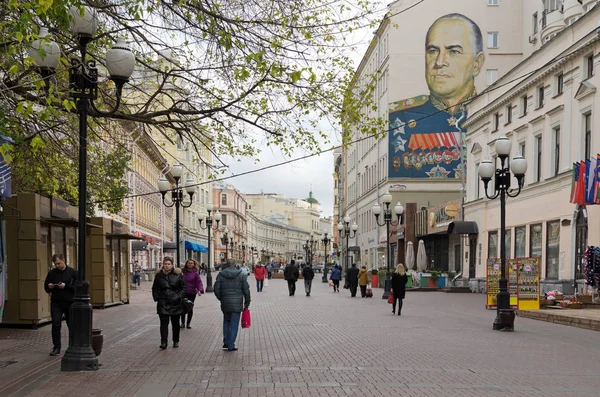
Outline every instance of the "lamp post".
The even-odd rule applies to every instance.
[[[358,229],[358,226],[355,221],[350,227],[350,223],[351,219],[347,214],[343,219],[344,223],[340,222],[338,223],[337,227],[341,238],[345,238],[345,250],[346,248],[345,257],[345,273],[348,269],[349,253],[348,247],[350,237],[354,238]],[[352,237],[350,235],[352,230]]]
[[[161,177],[158,181],[158,187],[162,197],[163,206],[164,205],[169,208],[174,206],[176,214],[176,255],[177,267],[179,267],[181,262],[180,259],[180,208],[187,208],[191,206],[193,202],[193,196],[196,190],[194,180],[190,178],[187,179],[185,187],[179,185],[183,171],[183,166],[180,164],[176,164],[170,167],[170,172],[175,181],[175,187],[172,189],[170,182],[165,177]],[[166,200],[166,193],[170,190],[171,192],[171,202],[169,205]],[[184,188],[188,195],[184,197]]]
[[[212,279],[211,268],[212,264],[211,255],[211,230],[218,230],[219,226],[222,216],[218,210],[216,212],[214,215],[214,221],[217,227],[213,228],[213,221],[211,213],[213,210],[212,202],[206,205],[207,213],[206,219],[200,212],[197,217],[200,223],[200,228],[207,230],[208,238],[208,260],[206,282],[207,285],[205,289],[206,292],[213,292]],[[206,226],[202,226],[202,221],[205,219]]]
[[[234,256],[234,241],[233,237],[230,237],[229,248],[230,246],[231,252],[231,258],[233,259],[237,259]],[[237,246],[237,242],[235,242],[236,247]]]
[[[501,162],[500,168],[496,169],[496,166],[488,159],[484,160],[480,163],[478,173],[484,183],[485,192],[488,199],[492,199],[500,198],[500,220],[501,224],[500,231],[501,269],[501,276],[499,282],[499,291],[497,295],[497,315],[493,324],[493,330],[513,331],[515,314],[510,307],[510,295],[508,289],[508,282],[506,276],[506,255],[505,248],[506,212],[505,208],[507,196],[513,198],[519,195],[522,189],[524,182],[524,176],[527,170],[527,162],[522,156],[518,155],[511,160],[509,170],[507,160],[511,150],[511,141],[505,136],[500,136],[495,143],[495,150]],[[518,188],[514,193],[511,189],[511,169],[518,182]],[[493,176],[494,180],[495,193],[492,195],[488,195],[488,186]]]
[[[327,283],[327,248],[332,239],[328,238],[328,234],[326,231],[321,241],[324,247],[325,256],[323,273],[322,282]]]
[[[373,207],[372,211],[376,219],[376,223],[380,226],[386,226],[386,232],[387,236],[386,243],[387,254],[386,273],[386,278],[384,288],[384,292],[382,296],[383,299],[387,299],[390,293],[391,287],[391,264],[392,260],[390,250],[390,243],[389,239],[390,231],[390,225],[397,226],[400,222],[401,216],[404,210],[400,202],[396,204],[393,210],[397,218],[396,222],[392,220],[392,211],[389,207],[392,200],[392,196],[388,191],[382,196],[382,200],[385,205],[383,223],[381,225],[378,220],[382,210],[381,206],[377,202]]]
[[[229,240],[228,233],[228,228],[225,227],[221,236],[221,242],[225,247],[225,262],[229,261],[228,260],[228,244]]]
[[[75,99],[79,120],[78,224],[78,249],[77,262],[79,277],[75,290],[74,302],[70,309],[70,328],[69,346],[61,361],[61,371],[98,370],[98,360],[91,346],[92,309],[90,304],[89,283],[86,279],[86,226],[87,204],[87,114],[98,116],[109,116],[115,113],[120,106],[123,87],[133,72],[135,65],[135,57],[129,49],[124,38],[118,38],[116,45],[106,53],[106,66],[111,80],[115,83],[116,101],[114,107],[108,111],[102,111],[97,108],[94,102],[98,95],[98,72],[95,61],[86,59],[88,44],[93,41],[98,22],[95,10],[85,5],[83,15],[78,7],[71,7],[70,12],[72,19],[72,32],[77,39],[80,58],[71,58],[69,70],[70,96]],[[48,93],[48,77],[54,75],[59,60],[60,50],[59,46],[48,38],[48,28],[41,27],[38,36],[41,40],[35,40],[28,52],[38,67],[38,71],[45,81]]]
[[[245,240],[241,245],[242,253],[242,263],[245,264],[246,252],[246,248],[247,248]]]

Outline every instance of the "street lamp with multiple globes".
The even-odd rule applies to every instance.
[[[176,237],[176,266],[180,267],[181,263],[180,258],[180,208],[189,208],[193,202],[193,196],[196,190],[195,181],[189,177],[186,181],[186,186],[181,186],[179,185],[183,172],[183,166],[179,163],[170,167],[170,172],[175,181],[175,187],[172,188],[171,183],[164,177],[159,178],[158,183],[158,187],[162,197],[162,204],[169,208],[174,206],[176,215]],[[169,205],[166,200],[166,193],[171,190],[171,202]],[[184,196],[184,188],[188,195],[189,196]]]
[[[229,235],[229,231],[227,227],[225,227],[222,232],[221,237],[221,244],[225,246],[225,262],[229,261],[228,260],[228,252],[229,238],[228,233]],[[232,255],[232,260],[233,258],[233,253]]]
[[[241,244],[242,254],[242,262],[245,266],[246,256],[246,247],[247,249],[246,243],[244,240]]]
[[[341,238],[345,238],[345,273],[348,269],[349,255],[349,238],[354,238],[358,229],[358,226],[355,221],[350,227],[350,223],[351,219],[347,214],[343,219],[344,223],[340,222],[338,223],[337,227]],[[350,235],[352,230],[352,236]]]
[[[98,360],[91,346],[92,309],[90,304],[89,283],[86,279],[86,230],[87,200],[87,114],[95,116],[110,116],[120,108],[123,87],[134,71],[135,59],[124,38],[120,37],[112,49],[107,52],[105,65],[111,79],[115,84],[116,102],[110,111],[99,110],[94,102],[98,96],[98,71],[95,60],[86,60],[87,46],[93,40],[98,24],[96,11],[84,5],[82,13],[79,7],[71,7],[70,12],[72,19],[72,32],[77,39],[80,59],[71,57],[69,71],[69,93],[75,101],[79,119],[78,223],[78,251],[77,262],[79,277],[76,287],[74,302],[70,309],[71,316],[69,346],[61,361],[61,371],[98,370]],[[54,74],[59,61],[60,49],[58,44],[47,38],[49,28],[41,27],[38,35],[39,39],[34,41],[28,51],[38,67],[38,71],[45,81],[46,90],[48,93],[48,78]]]
[[[495,149],[496,153],[500,159],[500,168],[496,169],[496,166],[488,159],[484,160],[480,163],[478,173],[484,183],[485,192],[488,199],[493,199],[500,198],[500,220],[501,224],[500,231],[501,269],[501,276],[499,282],[499,291],[497,295],[497,315],[493,324],[493,330],[513,331],[515,314],[510,307],[510,295],[508,289],[508,282],[506,276],[506,259],[505,242],[506,220],[506,196],[513,198],[519,195],[523,187],[525,174],[527,170],[527,162],[520,154],[511,160],[509,170],[507,160],[510,154],[512,145],[510,140],[505,136],[500,136],[495,142]],[[511,188],[511,170],[517,180],[518,188],[515,192]],[[488,194],[488,184],[494,176],[494,182],[495,192],[492,196]]]
[[[314,250],[315,245],[318,241],[314,239],[314,235],[312,231],[309,238],[307,238],[306,242],[306,246],[308,250],[307,257],[308,261],[307,265],[312,267],[313,262]]]
[[[329,239],[328,237],[328,233],[326,231],[321,241],[324,247],[324,266],[323,273],[322,282],[327,283],[327,248],[331,241],[330,237]]]
[[[380,226],[386,226],[386,233],[387,237],[386,242],[387,255],[386,272],[386,276],[384,288],[384,292],[382,296],[383,299],[387,299],[389,296],[391,288],[391,278],[392,256],[390,252],[390,242],[389,238],[390,232],[390,226],[396,226],[401,223],[401,216],[403,213],[404,209],[400,202],[397,203],[393,210],[397,218],[396,222],[392,220],[392,210],[389,208],[392,201],[392,196],[388,191],[382,196],[382,200],[385,205],[383,222],[381,225],[378,220],[382,210],[381,206],[377,202],[373,207],[372,211],[376,219],[376,223]]]
[[[208,244],[208,257],[207,272],[206,283],[207,285],[205,289],[206,292],[213,292],[212,279],[211,268],[212,264],[211,255],[211,230],[218,230],[219,226],[222,216],[218,210],[216,212],[214,215],[214,221],[217,227],[213,228],[213,221],[211,213],[213,210],[213,206],[211,202],[206,205],[207,213],[206,219],[202,213],[199,213],[197,217],[200,223],[200,228],[207,230]],[[205,226],[201,226],[204,219],[205,221]]]

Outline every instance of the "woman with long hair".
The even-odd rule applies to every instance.
[[[186,298],[193,302],[194,302],[197,296],[201,296],[204,292],[203,284],[199,272],[198,262],[193,259],[188,259],[185,263],[183,270],[183,276],[186,286]],[[187,324],[186,321],[186,314],[185,312],[181,314],[181,323],[180,327],[183,328],[191,329],[191,321],[193,314],[193,307],[187,314]]]
[[[186,288],[182,275],[181,269],[174,267],[173,259],[169,257],[165,257],[163,261],[163,266],[156,274],[152,288],[153,299],[157,304],[157,313],[160,319],[160,329],[161,341],[160,348],[163,350],[167,348],[168,334],[168,326],[170,321],[172,326],[173,340],[173,348],[179,347],[179,338],[180,334],[179,319],[184,310],[182,300],[185,296]]]
[[[393,305],[393,309],[392,313],[395,314],[396,312],[396,304],[398,301],[398,315],[400,317],[403,305],[403,300],[405,297],[405,288],[408,278],[403,264],[399,263],[396,268],[391,280],[391,284],[394,300]]]

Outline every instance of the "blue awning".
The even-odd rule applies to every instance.
[[[204,253],[208,252],[207,248],[204,245],[193,243],[189,241],[185,241],[185,250],[191,250],[195,252],[200,252]]]

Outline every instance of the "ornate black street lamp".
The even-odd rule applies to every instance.
[[[307,256],[308,260],[308,265],[312,267],[313,261],[314,252],[315,244],[319,241],[314,239],[314,235],[311,231],[310,236],[306,241],[306,244],[308,248],[308,252]]]
[[[110,116],[117,111],[121,103],[122,89],[132,74],[135,66],[135,58],[124,39],[119,37],[114,47],[107,52],[105,66],[115,86],[116,101],[114,107],[108,111],[99,111],[94,102],[98,96],[98,71],[95,60],[86,60],[88,44],[93,41],[98,22],[95,10],[84,5],[82,14],[79,7],[71,7],[70,12],[72,19],[72,31],[77,39],[80,58],[71,58],[69,70],[69,92],[71,97],[76,100],[76,106],[79,116],[78,225],[78,251],[77,262],[79,277],[75,290],[74,302],[70,309],[69,346],[61,361],[61,370],[66,371],[98,370],[98,360],[91,346],[92,309],[90,304],[89,283],[86,279],[86,231],[87,203],[87,114],[94,116]],[[60,47],[48,38],[48,28],[40,28],[38,35],[39,39],[34,41],[28,52],[38,66],[38,71],[44,79],[47,92],[49,79],[54,74],[59,61]]]
[[[221,235],[221,244],[225,246],[225,262],[227,262],[228,258],[228,249],[229,241],[228,232],[229,232],[228,228],[225,227]],[[233,258],[233,252],[232,254],[232,260]]]
[[[200,223],[200,228],[207,230],[208,238],[208,257],[207,272],[206,283],[207,285],[205,289],[206,292],[213,292],[212,279],[211,269],[212,265],[211,254],[211,230],[218,230],[219,226],[222,216],[218,210],[216,212],[214,215],[214,221],[216,225],[213,229],[213,220],[211,214],[213,210],[212,203],[207,203],[206,208],[208,214],[205,219],[204,214],[199,213],[197,217]],[[205,221],[205,226],[201,226],[204,219]]]
[[[344,223],[340,222],[338,223],[337,227],[341,238],[345,238],[345,272],[347,272],[349,265],[349,252],[348,248],[349,242],[349,238],[354,238],[358,229],[358,226],[355,221],[350,227],[350,223],[351,219],[347,214],[343,219]],[[350,234],[352,230],[352,235]]]
[[[395,226],[401,223],[401,216],[404,210],[402,205],[398,201],[393,211],[397,218],[396,222],[392,220],[392,211],[389,207],[392,200],[392,196],[388,191],[382,196],[382,200],[385,205],[383,222],[381,225],[378,220],[382,210],[381,206],[377,202],[374,206],[372,210],[376,219],[376,223],[380,226],[386,226],[386,243],[387,253],[386,276],[384,288],[384,292],[382,296],[383,299],[387,299],[390,293],[391,287],[391,275],[392,259],[390,249],[390,242],[389,238],[390,232],[390,225]]]
[[[321,241],[324,247],[325,256],[323,273],[322,282],[327,283],[327,248],[331,241],[331,240],[332,239],[328,238],[328,234],[326,231]]]
[[[183,166],[180,164],[176,164],[170,167],[170,172],[175,181],[175,187],[171,188],[171,184],[165,177],[161,177],[158,181],[158,187],[162,197],[163,206],[164,205],[169,208],[174,206],[176,215],[176,231],[175,235],[176,243],[176,266],[179,267],[181,263],[180,258],[180,208],[189,208],[193,202],[193,196],[196,190],[194,179],[187,178],[185,187],[179,185],[180,180],[183,172]],[[169,205],[166,200],[166,193],[171,190],[171,202]],[[184,188],[190,199],[186,200],[188,197],[184,195]]]
[[[500,231],[501,269],[501,276],[499,282],[499,291],[497,295],[497,315],[493,324],[493,330],[513,331],[515,314],[510,307],[510,295],[508,289],[508,282],[506,276],[506,257],[505,242],[506,220],[505,206],[506,204],[506,196],[513,198],[519,195],[522,189],[524,182],[524,177],[527,170],[527,161],[520,155],[514,157],[510,163],[510,171],[507,160],[510,154],[512,145],[510,140],[505,136],[500,136],[495,142],[495,150],[501,162],[500,168],[496,169],[496,166],[489,160],[484,160],[480,163],[478,173],[484,183],[485,192],[488,199],[492,199],[500,198],[500,220],[501,224]],[[518,182],[518,189],[515,191],[511,190],[511,169]],[[495,194],[491,195],[488,194],[488,184],[495,175],[494,185]]]
[[[246,243],[244,240],[241,245],[242,253],[242,263],[245,264],[246,260],[246,247],[247,249]]]

